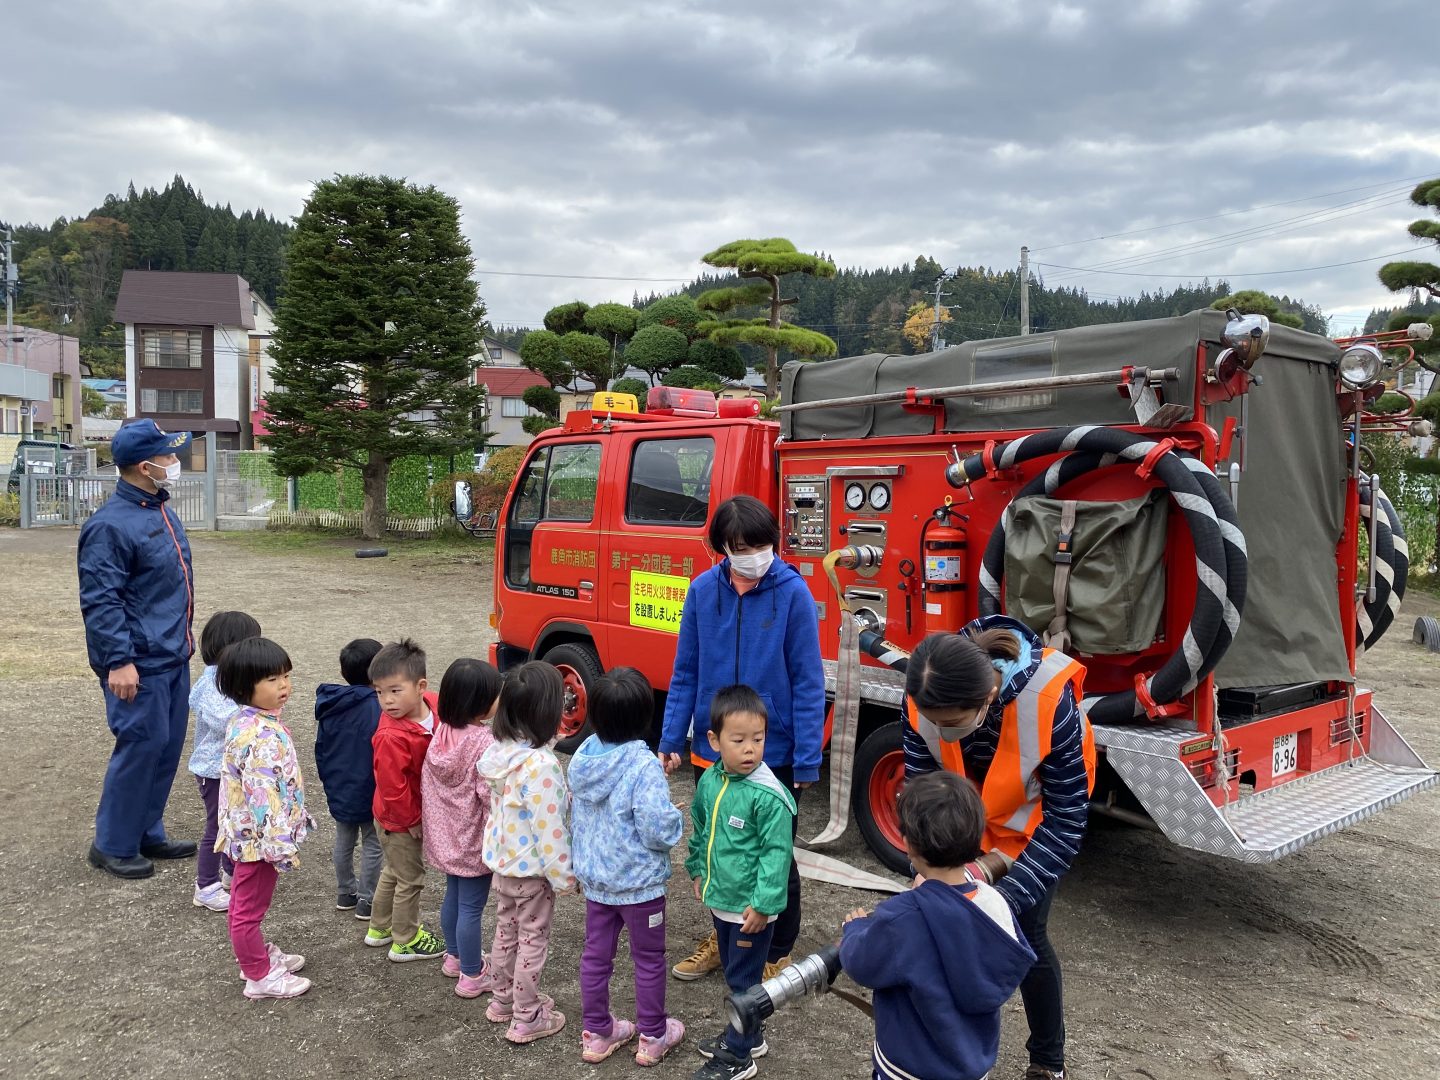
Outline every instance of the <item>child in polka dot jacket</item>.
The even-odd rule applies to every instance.
[[[481,757],[476,768],[490,785],[490,814],[484,831],[482,858],[493,871],[493,892],[497,896],[495,933],[490,957],[495,989],[485,1017],[495,1023],[509,1023],[505,1038],[514,1043],[529,1043],[558,1033],[565,1026],[565,1017],[537,987],[547,956],[555,892],[575,892],[576,880],[572,870],[568,826],[569,797],[563,772],[552,746],[558,730],[563,702],[563,683],[554,666],[541,662],[528,662],[506,674],[492,730],[496,740]]]

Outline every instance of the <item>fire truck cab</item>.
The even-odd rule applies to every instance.
[[[661,691],[669,684],[680,615],[689,582],[718,558],[705,541],[709,514],[731,494],[753,494],[777,512],[784,556],[807,579],[817,604],[830,710],[831,837],[852,813],[870,848],[891,868],[904,868],[893,802],[903,779],[904,663],[926,633],[958,630],[978,615],[1006,612],[1086,664],[1084,705],[1103,759],[1092,806],[1101,813],[1151,821],[1178,845],[1250,862],[1272,861],[1438,782],[1355,679],[1355,659],[1394,622],[1407,570],[1403,528],[1366,464],[1364,439],[1376,420],[1365,412],[1386,366],[1406,363],[1405,334],[1343,344],[1233,313],[1207,313],[972,343],[922,356],[864,356],[785,368],[778,424],[757,418],[755,402],[718,403],[703,393],[655,388],[644,413],[616,403],[577,412],[535,440],[502,509],[496,542],[492,659],[502,670],[532,657],[555,663],[568,683],[562,749],[575,746],[585,727],[587,687],[611,666],[636,666]]]

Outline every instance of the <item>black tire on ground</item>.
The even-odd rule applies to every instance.
[[[575,670],[585,687],[587,698],[595,683],[605,672],[596,651],[590,644],[583,642],[571,642],[552,647],[541,657],[544,661],[556,666],[567,666]],[[585,722],[577,734],[558,740],[555,750],[570,755],[594,730],[587,717]]]
[[[362,548],[355,551],[355,558],[371,558],[386,557],[388,554],[388,549],[384,548]]]
[[[866,738],[856,753],[852,793],[852,811],[860,832],[871,852],[889,869],[902,875],[909,871],[909,859],[903,848],[897,847],[885,833],[876,817],[876,809],[871,804],[870,793],[872,776],[878,767],[886,765],[893,769],[896,760],[890,755],[900,755],[903,761],[902,728],[900,720],[880,726]]]

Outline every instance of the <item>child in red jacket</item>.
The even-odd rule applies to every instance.
[[[364,940],[367,946],[380,947],[390,944],[389,959],[398,962],[441,957],[446,949],[443,941],[420,925],[420,898],[424,877],[421,814],[421,772],[434,726],[433,695],[427,694],[425,652],[409,638],[386,646],[372,659],[369,674],[383,712],[372,741],[376,787],[373,808],[385,861],[373,898],[370,925]]]

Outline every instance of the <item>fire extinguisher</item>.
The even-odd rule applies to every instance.
[[[922,528],[921,541],[923,564],[924,625],[926,634],[958,631],[964,623],[964,598],[966,567],[967,534],[956,522],[964,519],[948,502],[935,510]]]

